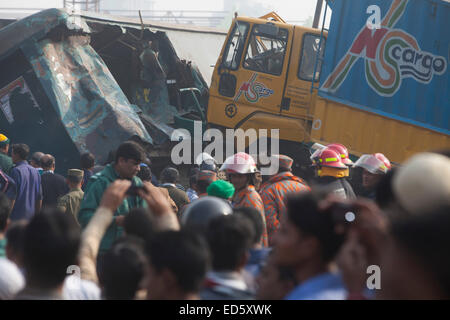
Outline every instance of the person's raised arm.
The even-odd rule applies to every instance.
[[[131,182],[127,180],[116,180],[107,188],[102,197],[98,208],[89,222],[82,234],[82,240],[79,255],[79,260],[82,278],[88,280],[98,283],[98,280],[96,270],[96,264],[97,256],[101,240],[112,221],[114,213],[121,204],[126,196],[126,192],[131,185]]]

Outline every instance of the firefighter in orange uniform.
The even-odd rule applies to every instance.
[[[293,175],[291,171],[293,159],[284,155],[273,155],[271,158],[272,163],[277,160],[278,164],[278,172],[271,176],[261,187],[260,194],[263,201],[267,227],[269,242],[271,246],[273,237],[280,226],[281,217],[286,214],[286,201],[288,194],[309,191],[310,189],[304,181],[298,177]]]
[[[251,207],[256,209],[260,212],[263,222],[263,234],[261,244],[264,248],[268,246],[268,238],[264,210],[264,205],[262,200],[255,188],[255,173],[260,172],[257,168],[256,163],[252,156],[244,152],[240,152],[226,159],[220,170],[226,172],[229,180],[235,188],[235,193],[232,200],[233,208],[244,207]]]

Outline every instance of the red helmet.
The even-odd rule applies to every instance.
[[[342,162],[347,165],[353,165],[353,162],[349,159],[349,155],[348,150],[344,145],[337,143],[333,143],[326,146],[336,151],[340,156]]]
[[[392,168],[391,164],[389,160],[384,154],[380,153],[375,153],[374,155],[378,160],[382,161],[385,167],[389,170]]]
[[[347,169],[347,167],[342,161],[342,159],[339,154],[334,149],[327,147],[323,149],[322,149],[319,155],[318,156],[316,163],[319,166],[324,167],[328,167],[340,169]]]
[[[378,153],[374,154],[368,154],[362,155],[354,165],[354,167],[359,167],[363,168],[373,174],[383,174],[387,173],[387,171],[391,169],[391,165],[389,160],[382,154],[381,153]]]

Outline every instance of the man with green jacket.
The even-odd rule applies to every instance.
[[[87,226],[100,204],[101,199],[104,192],[111,183],[118,179],[126,179],[131,181],[133,186],[143,186],[142,181],[136,176],[140,169],[140,164],[144,158],[144,152],[140,146],[133,142],[124,142],[117,150],[115,160],[112,164],[108,164],[105,169],[90,178],[86,188],[84,197],[78,215],[78,220],[83,230]],[[127,196],[114,214],[113,222],[105,233],[100,245],[100,254],[105,253],[122,234],[123,230],[122,226],[124,217],[130,210],[134,208],[147,206],[144,200],[134,193]]]
[[[8,156],[8,152],[10,144],[10,139],[5,136],[6,135],[0,134],[0,169],[5,173],[9,175],[11,170],[13,167],[13,163],[11,157]]]

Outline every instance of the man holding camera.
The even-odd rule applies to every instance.
[[[100,244],[100,254],[105,252],[112,246],[113,242],[121,236],[123,232],[122,224],[125,216],[131,209],[141,207],[146,207],[146,203],[142,198],[138,196],[137,190],[143,186],[141,179],[136,176],[140,169],[140,164],[144,159],[144,152],[140,146],[134,142],[127,141],[121,144],[117,150],[115,160],[112,164],[108,164],[101,172],[91,177],[91,180],[86,189],[84,198],[81,204],[80,212],[78,214],[78,220],[82,228],[85,229],[100,204],[101,199],[104,192],[112,182],[118,179],[123,179],[130,180],[132,185],[126,195],[128,195],[114,213],[113,221],[106,232]]]

